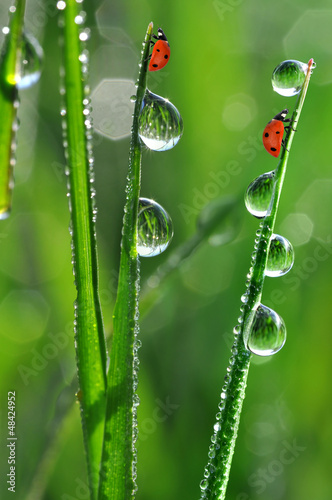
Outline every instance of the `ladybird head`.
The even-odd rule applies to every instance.
[[[289,111],[288,109],[284,109],[273,118],[274,120],[285,121],[287,115]]]
[[[158,40],[162,40],[167,41],[167,38],[164,32],[161,28],[158,28],[157,33]]]

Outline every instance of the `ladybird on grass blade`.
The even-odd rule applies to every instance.
[[[152,35],[157,41],[153,42],[153,48],[150,62],[148,67],[149,71],[156,71],[162,69],[167,63],[169,59],[170,55],[170,47],[167,39],[165,34],[161,28],[158,28],[157,35]]]
[[[266,126],[263,133],[263,144],[265,148],[272,156],[277,157],[279,156],[281,145],[283,145],[283,138],[284,130],[286,130],[291,126],[287,125],[285,128],[284,123],[292,121],[289,119],[285,119],[288,113],[288,109],[284,109],[284,110],[277,114]]]

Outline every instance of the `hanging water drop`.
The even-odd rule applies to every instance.
[[[169,246],[173,236],[173,227],[171,218],[164,208],[153,200],[145,198],[139,198],[138,225],[138,232],[137,251],[140,256],[145,257],[152,257],[161,253]]]
[[[260,304],[256,310],[247,344],[248,349],[253,353],[260,356],[269,356],[278,352],[283,346],[286,340],[286,328],[283,319],[273,310],[261,304]]]
[[[182,118],[178,110],[171,102],[164,98],[152,93],[148,90],[146,90],[139,118],[139,135],[141,139],[148,148],[155,151],[165,151],[171,149],[177,144],[181,137],[183,132],[183,123]]]
[[[295,60],[287,60],[280,63],[274,70],[272,76],[272,82],[273,90],[279,94],[288,97],[293,96],[299,93],[304,83],[308,67],[308,64]]]
[[[19,89],[25,89],[30,87],[36,83],[39,80],[41,72],[41,67],[43,56],[43,51],[38,41],[31,35],[25,32],[22,36],[22,42],[19,48],[20,52],[14,74],[10,74],[6,77],[9,84],[14,85]]]
[[[274,185],[275,175],[275,171],[272,171],[261,175],[251,182],[247,189],[245,196],[245,204],[248,211],[253,215],[258,218],[262,218],[266,216],[269,208],[272,197]]]
[[[273,234],[270,240],[269,250],[266,268],[265,271],[265,275],[271,277],[277,277],[282,276],[288,272],[292,268],[294,261],[294,252],[293,247],[289,241],[285,238],[277,234]]]

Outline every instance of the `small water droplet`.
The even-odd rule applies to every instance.
[[[260,356],[269,356],[278,352],[283,346],[286,340],[286,328],[283,319],[273,310],[261,304],[260,304],[256,310],[251,329],[248,340],[248,349],[253,353]]]
[[[266,269],[265,270],[265,275],[271,277],[277,277],[285,275],[292,267],[294,262],[294,252],[293,247],[289,241],[285,238],[277,234],[273,234],[270,241],[269,250]]]
[[[308,64],[295,60],[287,60],[280,63],[274,70],[272,76],[272,82],[273,90],[279,94],[288,97],[293,96],[299,93],[304,83],[308,67]]]
[[[75,18],[75,23],[79,25],[82,25],[84,23],[86,15],[85,12],[82,12],[78,14]]]
[[[30,87],[39,80],[41,72],[41,65],[43,57],[43,51],[38,41],[31,35],[25,32],[22,36],[22,40],[20,58],[16,67],[15,74],[11,74],[7,76],[7,80],[11,85],[15,85],[19,89],[25,89]]]
[[[208,486],[208,482],[207,479],[203,479],[200,484],[200,488],[203,492],[204,491],[206,490]]]
[[[262,218],[266,216],[269,208],[273,192],[275,176],[275,171],[270,171],[272,172],[265,173],[261,175],[251,182],[247,189],[245,196],[245,204],[248,211],[253,215],[258,218]]]
[[[152,257],[161,253],[169,246],[173,236],[173,226],[171,218],[164,208],[153,200],[145,198],[140,198],[139,202],[138,223],[138,234],[137,251],[140,256],[145,257]]]
[[[221,426],[219,422],[216,422],[214,425],[214,430],[216,433],[220,431],[221,430]]]
[[[61,0],[59,0],[57,3],[57,9],[60,10],[64,10],[66,8],[66,4],[65,1]]]
[[[87,41],[88,39],[89,41],[90,35],[90,30],[91,29],[87,28],[83,30],[82,30],[79,35],[79,39],[83,42]]]
[[[177,144],[183,133],[183,122],[180,114],[176,107],[169,101],[147,90],[143,102],[139,118],[139,135],[141,139],[148,148],[155,151],[165,151],[171,149]]]
[[[136,103],[136,95],[132,95],[130,98],[130,101],[134,103],[135,101]]]

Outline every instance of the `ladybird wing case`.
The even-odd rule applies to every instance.
[[[278,120],[272,119],[266,126],[263,133],[263,144],[266,150],[274,157],[278,157],[280,152],[282,141],[284,130],[284,125],[282,121]]]
[[[170,55],[170,47],[168,41],[164,40],[158,40],[154,45],[149,66],[149,71],[156,71],[162,69],[167,63],[169,59]]]

